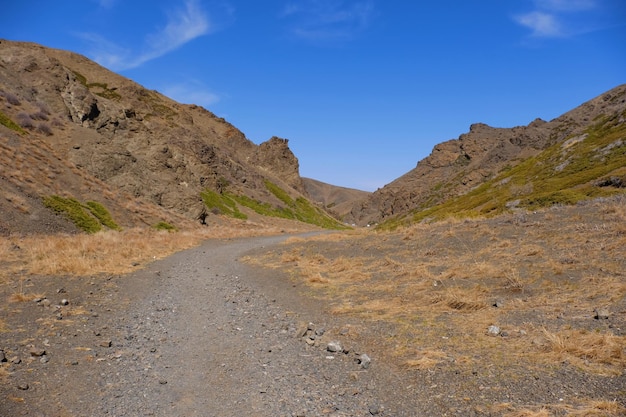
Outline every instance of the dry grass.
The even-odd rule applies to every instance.
[[[609,375],[620,375],[622,371],[621,367],[626,363],[626,355],[623,350],[626,345],[626,338],[607,333],[594,332],[578,329],[571,329],[558,332],[552,332],[542,329],[546,342],[541,349],[548,355],[552,356],[554,361],[567,361],[581,368],[593,370],[597,373],[605,373]]]
[[[15,275],[33,274],[50,275],[64,274],[82,276],[102,273],[111,274],[123,274],[143,267],[148,263],[165,257],[175,252],[193,247],[210,238],[230,238],[266,234],[279,234],[279,230],[268,228],[243,228],[242,227],[207,228],[173,233],[146,228],[128,229],[122,232],[112,231],[105,231],[90,235],[53,235],[0,238],[0,256],[5,266],[0,273],[0,284],[10,282]],[[33,296],[20,291],[15,296],[15,301]]]
[[[616,401],[579,399],[576,405],[558,404],[543,406],[535,408],[525,408],[515,411],[515,407],[510,404],[501,404],[498,406],[494,406],[492,411],[500,412],[504,411],[503,417],[552,417],[557,416],[580,417],[617,417],[626,415],[626,409]]]
[[[266,255],[263,259],[249,260],[267,266],[289,270],[292,276],[310,285],[318,296],[328,299],[332,313],[357,316],[370,322],[385,321],[401,329],[387,347],[401,363],[418,368],[427,368],[438,361],[438,356],[429,356],[419,352],[435,352],[442,357],[454,357],[457,363],[471,364],[476,352],[483,352],[497,366],[520,362],[539,368],[566,361],[587,372],[605,375],[620,375],[626,368],[626,338],[615,334],[592,317],[593,308],[623,303],[626,296],[623,249],[626,245],[626,238],[620,231],[626,221],[626,208],[622,200],[616,202],[597,202],[585,207],[586,212],[578,212],[576,207],[563,208],[528,214],[523,222],[516,221],[515,215],[505,215],[496,219],[449,220],[439,223],[414,225],[396,232],[361,231],[318,236],[314,239],[294,240],[285,243],[284,250]],[[497,325],[507,334],[507,338],[487,336],[487,327]],[[564,329],[556,317],[568,318],[570,327]]]

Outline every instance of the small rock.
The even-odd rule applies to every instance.
[[[0,348],[0,362],[7,362],[7,358],[6,358],[4,350],[1,350]]]
[[[17,388],[20,390],[24,390],[24,391],[29,389],[29,385],[26,383],[21,383],[17,385]]]
[[[42,357],[41,355],[40,362],[43,363],[48,363],[49,361],[49,359],[47,355],[43,355]]]
[[[163,379],[160,379],[159,382],[159,384],[163,385],[167,384],[167,380]]]
[[[504,306],[504,302],[501,300],[496,300],[493,304],[494,307],[498,308],[502,308]]]
[[[610,313],[608,309],[609,308],[596,308],[594,312],[595,312],[595,314],[594,318],[598,320],[602,319],[605,320],[609,318]]]
[[[323,328],[315,330],[315,335],[318,336],[323,336],[325,332],[325,330],[326,329]]]
[[[107,347],[107,348],[112,346],[112,341],[110,340],[104,340],[99,343],[99,346],[103,347]]]
[[[488,327],[488,334],[492,336],[497,336],[501,333],[501,329],[498,326],[492,325]]]
[[[32,348],[31,346],[29,353],[30,351],[31,356],[38,357],[44,356],[46,353],[47,352],[43,349],[37,348],[33,346]]]
[[[358,361],[358,362],[363,369],[368,369],[371,363],[371,359],[367,354],[363,354],[359,356]]]
[[[382,409],[380,405],[376,404],[369,406],[369,413],[372,415],[379,415],[382,411]]]
[[[343,349],[340,343],[336,341],[332,341],[328,343],[327,347],[327,351],[332,352],[341,352],[344,350]]]
[[[16,356],[12,358],[11,359],[10,361],[11,363],[16,365],[21,363],[21,359],[18,357]]]
[[[67,299],[63,299],[60,301],[60,305],[65,306],[69,305],[69,300]]]
[[[50,300],[46,299],[44,299],[41,301],[41,305],[44,307],[50,307],[51,303]]]

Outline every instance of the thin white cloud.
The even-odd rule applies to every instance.
[[[181,103],[188,104],[194,104],[199,105],[208,109],[211,106],[220,100],[220,96],[206,88],[201,82],[192,80],[188,82],[165,86],[159,89],[163,94]]]
[[[373,0],[346,1],[328,0],[307,0],[303,1],[286,3],[280,16],[291,21],[290,32],[297,37],[311,41],[343,41],[352,39],[368,27],[374,14]]]
[[[516,19],[519,24],[528,28],[531,30],[531,35],[537,37],[555,37],[564,36],[560,25],[554,15],[548,13],[537,11],[517,16]]]
[[[167,18],[167,22],[162,29],[155,33],[149,34],[145,37],[143,50],[137,53],[134,49],[119,46],[106,40],[102,36],[95,34],[82,34],[81,36],[92,44],[93,48],[90,54],[95,61],[106,67],[117,71],[139,67],[147,62],[165,55],[179,48],[190,41],[214,31],[216,26],[211,23],[206,12],[202,8],[198,0],[185,0],[183,7],[170,13]],[[102,2],[113,0],[100,0]]]
[[[534,9],[526,13],[516,15],[513,18],[518,24],[527,28],[530,30],[530,36],[536,38],[547,38],[568,37],[586,31],[580,24],[580,19],[586,17],[582,12],[587,12],[598,7],[598,0],[533,0]]]

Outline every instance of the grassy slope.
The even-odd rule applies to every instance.
[[[619,115],[599,117],[584,135],[572,137],[548,148],[536,156],[528,159],[509,169],[466,194],[437,205],[423,208],[401,217],[392,219],[382,224],[382,228],[393,228],[429,219],[442,219],[448,217],[472,217],[498,214],[517,207],[533,209],[559,204],[573,204],[581,200],[624,192],[614,187],[599,187],[598,183],[615,177],[626,183],[626,126],[623,122],[626,111]],[[446,185],[438,184],[439,188]],[[439,191],[433,188],[433,193]]]

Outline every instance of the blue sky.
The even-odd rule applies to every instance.
[[[501,128],[527,124],[537,117],[549,120],[626,81],[626,2],[622,0],[490,0],[388,1],[378,0],[81,0],[22,0],[3,5],[0,21],[0,38],[37,42],[46,46],[78,52],[121,74],[184,103],[200,104],[234,124],[253,142],[260,143],[275,135],[286,138],[299,160],[301,175],[333,184],[373,191],[407,172],[431,152],[434,145],[467,132],[471,123],[480,122]]]

